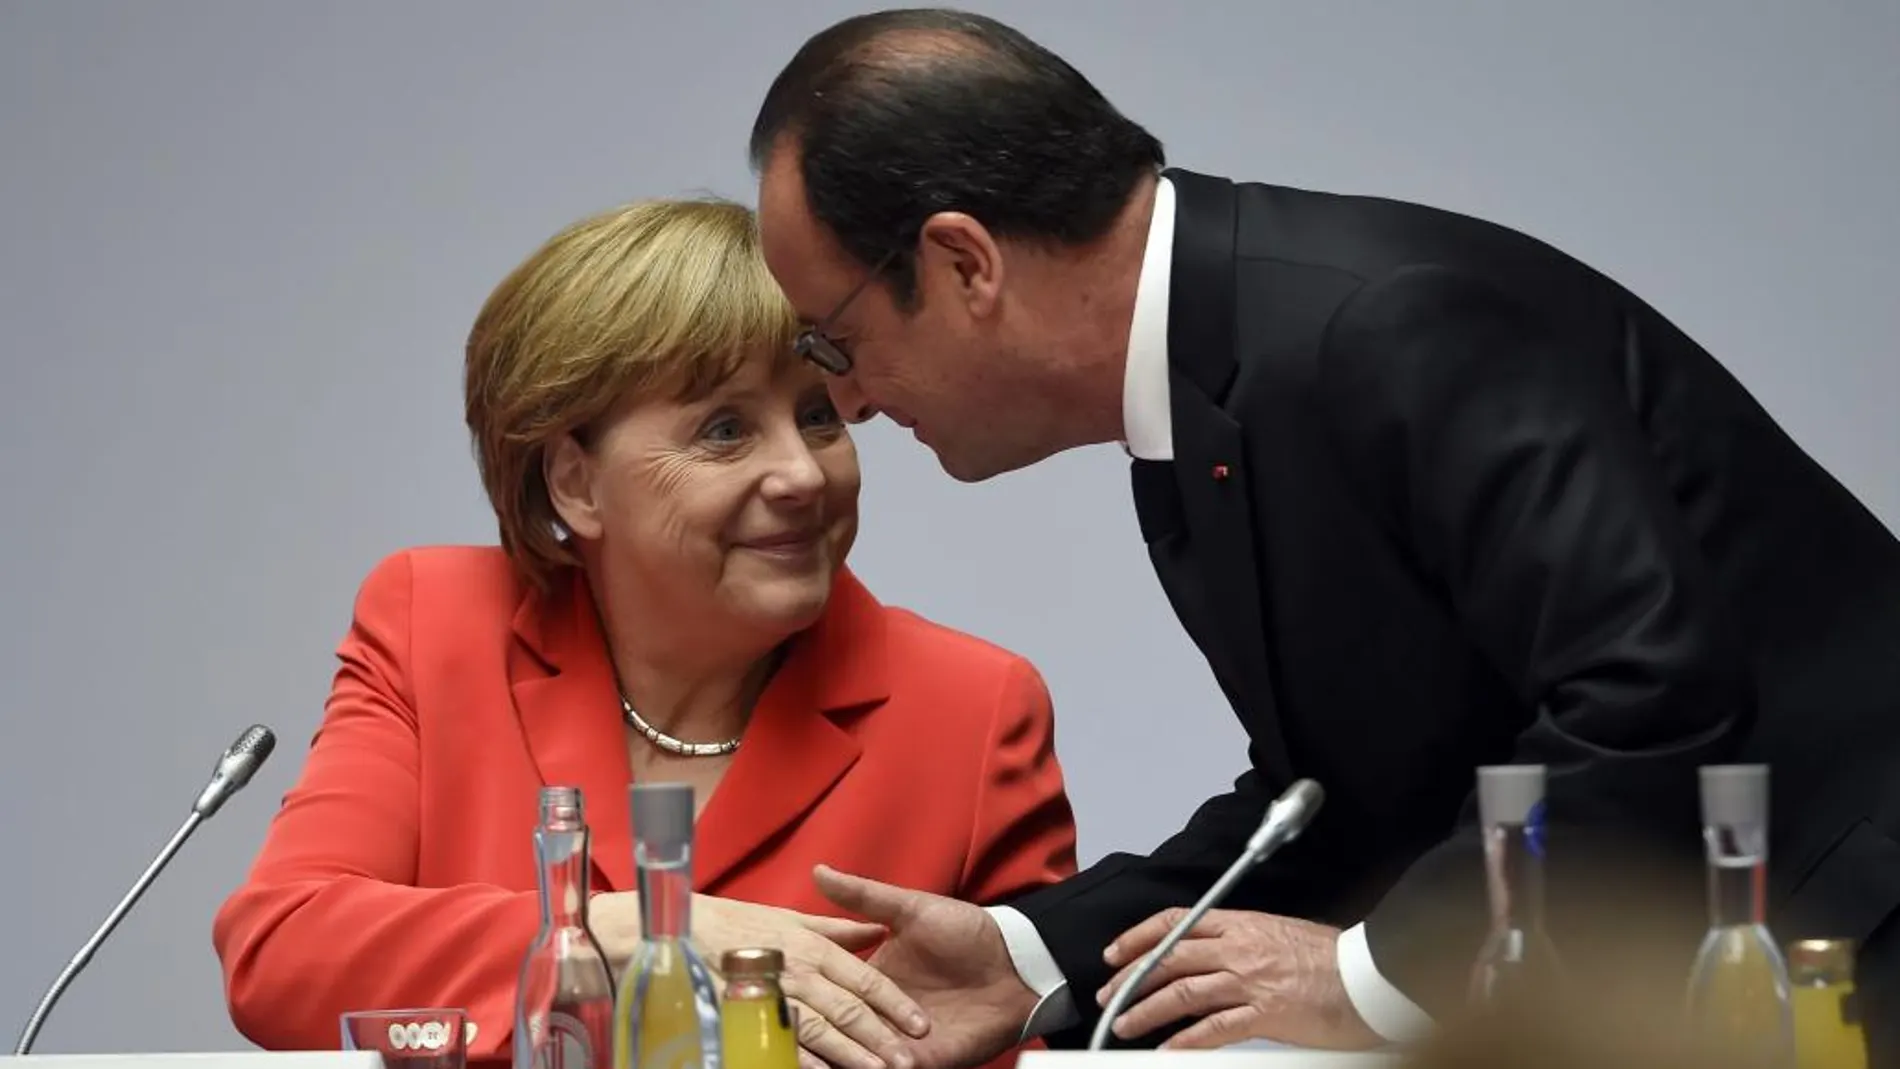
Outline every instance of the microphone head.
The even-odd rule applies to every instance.
[[[1309,817],[1320,808],[1324,800],[1324,790],[1314,779],[1304,778],[1295,782],[1279,799],[1279,803],[1290,806],[1296,806]]]
[[[255,756],[255,764],[260,765],[271,755],[276,744],[276,738],[273,731],[265,725],[255,724],[247,728],[237,739],[226,752],[230,755],[251,754]]]
[[[194,804],[192,809],[203,818],[210,818],[233,795],[245,786],[274,750],[276,743],[274,732],[264,725],[252,725],[243,731],[220,758],[210,780]]]
[[[1249,839],[1246,849],[1249,856],[1262,857],[1275,845],[1282,845],[1297,838],[1319,809],[1324,799],[1324,791],[1317,782],[1311,779],[1299,779],[1269,805],[1259,827]]]

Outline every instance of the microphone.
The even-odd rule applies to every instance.
[[[277,740],[270,727],[252,724],[221,754],[211,778],[174,834],[98,928],[52,983],[26,1024],[13,1051],[15,1057],[28,1054],[50,1010],[103,943],[202,821],[212,817],[229,798],[244,787],[273,751]]]
[[[1192,908],[1136,966],[1124,984],[1114,993],[1095,1026],[1087,1050],[1101,1051],[1113,1025],[1151,973],[1182,938],[1225,897],[1248,871],[1300,835],[1322,804],[1325,793],[1316,781],[1304,778],[1297,781],[1270,804],[1261,824],[1248,840],[1242,853]]]
[[[271,729],[263,725],[252,725],[243,732],[221,756],[209,781],[193,805],[192,812],[199,820],[208,819],[216,813],[228,799],[249,783],[252,777],[274,750],[276,739]]]

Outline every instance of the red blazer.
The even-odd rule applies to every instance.
[[[550,597],[531,596],[497,548],[433,548],[401,552],[380,563],[361,587],[321,726],[245,883],[222,905],[212,927],[234,1025],[263,1049],[335,1049],[346,1010],[440,1005],[466,1008],[477,1027],[470,1060],[508,1057],[517,969],[539,923],[533,831],[541,785],[579,785],[588,804],[595,892],[635,888],[627,797],[631,775],[616,686],[586,584],[577,573]],[[1053,750],[1051,701],[1035,668],[1015,654],[878,602],[844,570],[823,618],[798,640],[759,701],[741,747],[698,822],[694,882],[702,893],[836,916],[810,878],[817,863],[984,904],[1063,878],[1075,870],[1074,822]]]

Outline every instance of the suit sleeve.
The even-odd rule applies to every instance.
[[[992,904],[1063,879],[1076,870],[1076,832],[1074,818],[1055,751],[1052,702],[1043,679],[1027,661],[1013,661],[1001,688],[991,725],[967,861],[960,880],[961,898],[980,904]]]
[[[1085,1047],[1099,1014],[1094,995],[1113,973],[1101,957],[1107,945],[1127,929],[1161,911],[1194,903],[1235,862],[1278,792],[1252,767],[1237,777],[1231,790],[1202,802],[1182,829],[1146,856],[1113,852],[1062,883],[1027,893],[1009,903],[1027,919],[1063,978],[1067,996],[1060,1001],[1064,1013],[1043,1036],[1051,1048]],[[1233,889],[1223,904],[1225,908],[1262,910],[1304,917],[1325,917],[1338,896],[1338,875],[1309,845],[1322,836],[1324,810],[1305,835],[1285,847],[1269,865],[1255,869]],[[1131,1040],[1109,1037],[1110,1047],[1153,1047],[1191,1022],[1180,1022]]]
[[[1499,726],[1500,747],[1490,761],[1547,764],[1552,921],[1557,924],[1569,892],[1602,905],[1605,875],[1653,877],[1652,864],[1678,864],[1698,845],[1696,766],[1732,759],[1739,737],[1754,721],[1754,695],[1742,646],[1679,497],[1693,504],[1696,487],[1670,487],[1656,455],[1667,439],[1647,434],[1603,347],[1638,344],[1621,336],[1586,338],[1554,326],[1482,283],[1438,267],[1422,266],[1366,285],[1338,313],[1318,371],[1321,403],[1344,464],[1401,549],[1439,592],[1474,644],[1534,712],[1521,724]],[[1466,972],[1481,939],[1485,902],[1474,799],[1469,796],[1453,831],[1407,870],[1366,919],[1366,938],[1378,971],[1435,1014],[1461,1001]]]
[[[417,718],[404,667],[409,649],[411,578],[407,558],[395,557],[377,568],[361,588],[323,718],[297,783],[287,794],[245,883],[224,902],[213,923],[213,943],[222,965],[231,1017],[241,1033],[265,1049],[335,1049],[340,1043],[338,1016],[349,1010],[411,1006],[461,1006],[478,1027],[469,1053],[476,1058],[509,1050],[516,969],[539,924],[537,896],[488,886],[416,887],[419,845]]]

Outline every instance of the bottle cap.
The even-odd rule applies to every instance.
[[[771,948],[739,948],[723,952],[720,961],[720,971],[729,979],[739,978],[752,979],[776,978],[784,972],[784,956],[780,950]]]
[[[1854,977],[1854,941],[1842,938],[1802,939],[1791,943],[1788,949],[1788,962],[1791,979],[1796,983],[1837,982],[1851,981]]]
[[[631,819],[637,843],[651,850],[669,852],[692,845],[694,826],[694,793],[691,784],[671,782],[640,782],[630,786]]]
[[[1545,797],[1546,766],[1539,764],[1509,765],[1480,766],[1477,770],[1480,818],[1485,825],[1530,823],[1532,812]]]
[[[1702,817],[1704,825],[1735,825],[1766,828],[1769,803],[1769,768],[1764,764],[1702,766],[1699,770]]]
[[[580,788],[571,786],[544,786],[539,793],[539,812],[541,824],[545,826],[556,825],[577,825],[584,822],[584,801]]]

